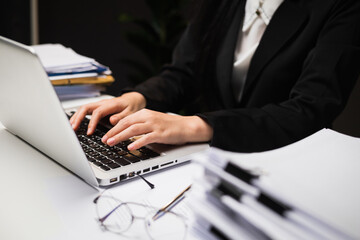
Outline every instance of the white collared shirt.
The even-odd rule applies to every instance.
[[[232,82],[234,94],[237,101],[240,101],[242,94],[247,74],[251,59],[257,48],[263,33],[265,30],[275,12],[284,0],[247,0],[245,8],[245,14],[241,31],[239,33],[238,42],[235,50],[233,75]],[[257,34],[253,35],[250,33],[251,27],[257,28]]]
[[[247,0],[245,8],[245,15],[242,30],[244,32],[248,30],[251,26],[254,21],[257,17],[258,16],[256,12],[257,12],[259,6],[260,0]],[[267,26],[269,24],[270,20],[274,14],[277,9],[284,0],[263,0],[263,2],[262,6],[259,10],[260,16]]]

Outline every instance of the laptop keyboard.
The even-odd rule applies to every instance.
[[[147,147],[143,147],[137,150],[130,151],[126,148],[133,140],[130,139],[122,142],[112,147],[102,143],[101,139],[105,134],[107,130],[102,128],[102,126],[98,126],[94,133],[89,136],[86,134],[88,126],[89,120],[85,119],[81,124],[79,128],[76,132],[77,136],[82,148],[84,151],[89,162],[97,166],[105,171],[108,171],[112,169],[116,169],[125,166],[159,156],[161,155]]]

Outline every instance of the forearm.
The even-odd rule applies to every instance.
[[[186,142],[210,142],[213,136],[213,128],[203,119],[198,116],[189,116],[187,117],[183,117],[186,122],[185,132],[186,136]]]

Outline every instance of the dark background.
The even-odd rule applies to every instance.
[[[119,22],[118,18],[121,13],[126,12],[140,17],[151,18],[151,13],[143,0],[105,0],[101,1],[95,0],[82,1],[70,0],[55,1],[49,0],[39,0],[39,39],[40,43],[60,43],[66,46],[74,49],[78,53],[94,58],[101,63],[110,67],[116,80],[114,84],[108,89],[108,93],[115,94],[122,88],[133,84],[128,79],[128,75],[131,70],[121,62],[121,59],[132,59],[146,64],[147,59],[142,54],[124,38],[124,33],[137,26],[130,24],[123,24]],[[9,0],[0,2],[0,35],[4,36],[28,45],[30,44],[30,6],[29,1],[23,0]],[[356,85],[345,110],[337,119],[334,123],[334,129],[341,132],[354,136],[360,137],[360,82],[358,81]]]
[[[95,0],[80,1],[76,0],[64,0],[60,1],[44,0],[38,0],[39,22],[39,43],[60,43],[67,47],[74,49],[78,53],[95,59],[99,62],[110,67],[116,82],[107,90],[111,94],[116,94],[121,88],[133,84],[126,79],[130,71],[127,66],[121,63],[121,59],[134,59],[146,63],[146,60],[139,51],[124,39],[124,33],[134,27],[131,23],[127,24],[122,24],[118,19],[119,15],[123,12],[131,13],[137,16],[150,17],[149,10],[143,0],[105,0],[101,1]],[[25,44],[31,45],[30,28],[30,7],[29,0],[11,0],[0,3],[0,35],[4,36]]]

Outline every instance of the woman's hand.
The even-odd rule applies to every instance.
[[[113,146],[120,142],[132,137],[141,135],[141,137],[127,147],[130,150],[134,150],[151,143],[178,144],[182,144],[190,142],[205,142],[211,140],[213,133],[213,129],[204,120],[197,116],[183,116],[167,114],[146,109],[141,110],[136,112],[121,119],[111,130],[106,133],[102,139],[103,142],[111,146]]]
[[[91,135],[94,132],[99,121],[105,116],[113,114],[109,119],[111,124],[114,125],[120,120],[129,115],[145,107],[146,105],[146,101],[143,95],[139,93],[135,92],[130,92],[124,94],[119,97],[110,99],[102,100],[98,102],[88,104],[81,106],[75,114],[71,117],[70,122],[74,130],[77,130],[81,122],[87,114],[92,114],[88,127],[87,135]]]

